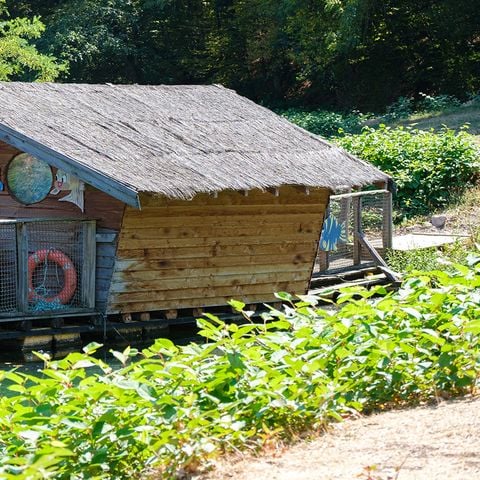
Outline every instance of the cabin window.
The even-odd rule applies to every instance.
[[[52,189],[53,177],[51,167],[45,162],[27,153],[22,153],[15,156],[8,165],[6,177],[8,189],[11,196],[21,204],[28,205],[40,202],[46,198]]]

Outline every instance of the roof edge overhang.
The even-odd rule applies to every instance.
[[[83,181],[119,200],[135,208],[140,209],[140,201],[138,193],[133,187],[123,184],[100,172],[86,166],[74,159],[58,152],[27,136],[5,125],[0,123],[0,140],[24,152],[35,156],[51,165],[79,178]]]

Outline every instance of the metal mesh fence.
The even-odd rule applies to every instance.
[[[17,311],[17,261],[16,232],[15,225],[7,223],[0,223],[0,313],[9,313]]]
[[[52,314],[61,314],[92,307],[92,300],[94,294],[95,248],[95,222],[68,220],[14,220],[0,223],[0,316]]]
[[[370,244],[382,254],[384,249],[390,247],[391,237],[391,193],[384,190],[377,190],[332,196],[325,221],[315,265],[314,274],[319,275],[328,274],[359,267],[366,267],[374,264],[372,257],[359,243],[357,232],[361,232],[369,240]]]
[[[78,222],[35,222],[26,225],[28,250],[28,310],[37,313],[48,311],[56,311],[82,307],[81,297],[82,285],[82,265],[84,257],[83,224]]]

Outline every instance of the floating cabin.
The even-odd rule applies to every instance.
[[[390,178],[377,169],[234,92],[220,86],[140,86],[28,83],[0,83],[0,322],[74,316],[85,317],[137,314],[159,318],[168,311],[226,305],[232,297],[250,304],[275,301],[274,292],[281,291],[304,294],[308,289],[326,209],[332,192],[374,184],[385,186]]]

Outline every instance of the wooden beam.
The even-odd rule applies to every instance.
[[[375,263],[380,267],[382,271],[389,280],[393,282],[399,282],[402,276],[390,269],[386,263],[376,250],[365,237],[362,232],[358,232],[358,236],[360,243],[369,253],[372,257]]]
[[[361,245],[360,238],[362,234],[361,200],[361,196],[356,196],[352,198],[353,206],[354,229],[353,248],[353,261],[354,265],[359,265],[361,262]]]
[[[304,193],[306,195],[310,195],[310,188],[306,186],[295,186],[294,188],[302,193]]]
[[[26,226],[24,222],[16,224],[17,257],[17,267],[18,271],[17,282],[17,307],[21,313],[28,313],[28,238]]]
[[[92,310],[95,306],[95,283],[96,261],[96,244],[95,240],[96,224],[94,220],[82,222],[83,234],[83,255],[81,281],[81,295],[82,307],[91,308]]]
[[[97,233],[95,237],[96,243],[112,243],[116,240],[117,234],[115,233]]]
[[[382,233],[383,241],[383,247],[386,249],[391,249],[392,247],[393,232],[392,231],[392,195],[389,191],[384,194],[383,227]]]
[[[137,191],[111,178],[107,175],[93,169],[83,164],[72,158],[58,152],[48,147],[37,141],[30,138],[3,124],[0,124],[0,140],[24,152],[31,154],[53,166],[73,175],[100,190],[137,209],[140,209],[140,203]]]
[[[270,193],[276,197],[280,196],[279,195],[279,188],[275,187],[271,188],[267,188],[266,190]]]

